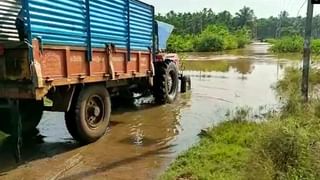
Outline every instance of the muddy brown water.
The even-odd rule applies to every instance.
[[[159,177],[177,155],[198,142],[198,135],[201,130],[212,126],[224,120],[228,110],[238,107],[248,106],[257,109],[264,106],[273,107],[278,105],[278,101],[271,87],[283,74],[284,68],[291,65],[285,58],[272,55],[267,52],[269,45],[256,43],[251,45],[244,49],[222,53],[191,53],[183,55],[186,60],[183,65],[185,69],[184,74],[192,76],[192,91],[181,95],[176,103],[162,106],[157,106],[150,103],[150,98],[140,99],[135,107],[122,107],[115,109],[111,118],[112,123],[106,136],[96,143],[85,146],[78,145],[69,135],[64,125],[64,115],[60,113],[52,113],[46,112],[39,127],[40,132],[43,137],[28,141],[23,149],[23,163],[16,164],[10,152],[12,151],[6,143],[0,147],[0,179],[155,179]]]

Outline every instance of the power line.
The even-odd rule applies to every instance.
[[[298,17],[299,16],[302,9],[306,4],[308,0],[305,0],[298,11],[297,16]]]

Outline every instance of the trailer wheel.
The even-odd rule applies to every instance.
[[[111,111],[111,107],[110,96],[106,88],[102,86],[89,86],[80,91],[79,96],[73,109],[65,115],[67,128],[70,134],[78,141],[85,144],[91,143],[96,141],[102,137],[105,133],[107,129],[109,122]]]
[[[65,121],[66,127],[71,136],[77,141],[80,141],[80,137],[78,131],[77,132],[77,127],[75,119],[75,114],[74,110],[72,110],[70,111],[65,113]]]
[[[171,61],[167,62],[161,63],[156,64],[155,68],[156,70],[156,74],[154,80],[154,94],[156,101],[157,102],[161,104],[169,103],[173,103],[176,99],[178,94],[178,83],[179,85],[178,69],[175,63]]]
[[[43,103],[42,101],[28,100],[21,100],[19,106],[20,113],[21,117],[22,127],[22,133],[25,135],[31,135],[39,133],[36,129],[40,122],[43,114]],[[6,109],[1,109],[0,112],[0,118],[1,116],[0,125],[0,130],[8,134],[12,134],[12,130],[11,117],[10,110]]]

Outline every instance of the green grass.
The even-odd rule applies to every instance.
[[[310,103],[302,103],[299,95],[300,85],[300,71],[293,68],[286,69],[285,77],[276,84],[275,89],[279,96],[281,96],[283,101],[283,107],[276,113],[259,123],[252,121],[247,121],[250,109],[237,109],[235,113],[225,122],[202,133],[200,142],[195,146],[178,157],[175,161],[160,179],[168,180],[175,179],[250,179],[289,179],[320,179],[320,115],[319,111],[320,107],[320,102],[314,95]],[[320,73],[316,70],[311,70],[311,92],[314,92],[314,87],[320,84]]]
[[[256,132],[260,125],[255,123],[230,121],[219,125],[219,126],[210,130],[203,136],[199,144],[180,156],[178,158],[172,165],[170,169],[163,175],[161,179],[169,180],[182,178],[189,179],[238,179],[241,175],[244,167],[249,159],[249,153],[252,145],[252,141],[256,135]]]

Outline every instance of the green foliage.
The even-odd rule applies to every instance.
[[[320,39],[316,39],[312,41],[312,50],[314,54],[318,56],[319,54],[320,56]]]
[[[257,39],[282,38],[280,37],[291,36],[302,36],[304,35],[305,25],[306,20],[305,17],[297,16],[299,17],[290,17],[287,11],[281,11],[278,17],[261,18],[256,20],[257,30]],[[320,38],[320,15],[316,15],[313,19],[313,29],[312,36],[315,38]]]
[[[276,40],[271,48],[271,51],[278,53],[285,53],[302,52],[303,50],[303,38],[299,36],[293,36],[291,37],[286,37]]]
[[[160,178],[165,180],[180,179],[231,179],[239,179],[241,173],[241,169],[245,166],[246,162],[249,158],[248,153],[250,147],[251,141],[255,136],[255,129],[259,128],[259,124],[244,122],[236,122],[230,121],[221,124],[217,127],[210,130],[203,136],[201,142],[196,146],[177,158],[177,159],[172,165],[170,169]]]
[[[303,50],[304,41],[302,37],[300,36],[287,36],[289,37],[284,37],[280,39],[272,39],[271,41],[269,40],[272,45],[271,50],[272,51],[276,53],[294,53],[299,52],[300,54]],[[319,56],[320,53],[320,39],[313,39],[312,42],[312,52]]]
[[[188,34],[197,35],[199,34],[210,25],[218,25],[227,27],[228,29],[232,31],[246,27],[246,28],[253,29],[254,25],[255,16],[253,10],[248,7],[244,7],[237,13],[233,16],[230,12],[226,11],[216,13],[211,9],[204,8],[202,11],[190,13],[191,12],[181,13],[177,13],[173,11],[168,12],[164,15],[158,14],[156,17],[157,20],[165,22],[171,24],[175,26],[174,34],[181,35],[190,35]]]
[[[195,49],[193,50],[200,52],[205,52],[222,51],[224,48],[224,41],[222,37],[216,35],[202,34],[195,40],[194,47]]]
[[[172,52],[189,52],[193,51],[194,37],[190,35],[183,36],[181,35],[173,35],[168,39],[167,51]]]
[[[235,114],[231,116],[231,120],[223,123],[207,131],[203,132],[199,144],[183,154],[174,162],[161,179],[253,179],[279,180],[286,179],[320,179],[320,115],[319,111],[320,105],[315,87],[319,86],[320,82],[320,71],[312,69],[310,77],[310,91],[314,92],[310,102],[306,104],[301,103],[299,94],[300,86],[300,76],[301,72],[298,69],[290,68],[286,70],[284,79],[278,82],[275,88],[284,101],[284,105],[280,112],[259,123],[252,121],[246,121],[250,112],[248,108],[241,108],[237,109]]]
[[[273,45],[274,44],[275,44],[277,40],[272,38],[267,38],[269,39],[265,39],[264,41]]]
[[[273,38],[279,38],[287,36],[303,36],[305,28],[305,17],[297,16],[299,17],[290,17],[288,12],[284,11],[280,12],[276,18],[272,16],[268,18],[256,18],[252,9],[247,7],[243,7],[234,15],[227,11],[219,12],[215,12],[211,9],[203,9],[202,11],[190,13],[190,12],[183,13],[179,13],[171,11],[164,15],[158,14],[155,18],[160,21],[166,22],[175,26],[174,34],[185,36],[186,35],[199,35],[207,27],[211,25],[219,25],[227,27],[231,32],[233,32],[239,29],[245,28],[250,30],[250,38],[258,39],[261,40]],[[315,38],[320,38],[320,15],[316,15],[313,19],[313,29],[312,36]]]
[[[190,52],[194,51],[203,52],[210,52],[242,48],[250,42],[249,30],[244,29],[238,30],[233,33],[229,31],[227,27],[223,26],[209,25],[203,32],[196,36],[190,35],[172,35],[168,42],[168,52]]]
[[[245,46],[246,45],[250,43],[250,38],[251,40],[249,33],[250,35],[250,31],[247,29],[239,29],[241,30],[237,30],[234,34],[237,42],[237,47],[240,48],[244,48]]]

